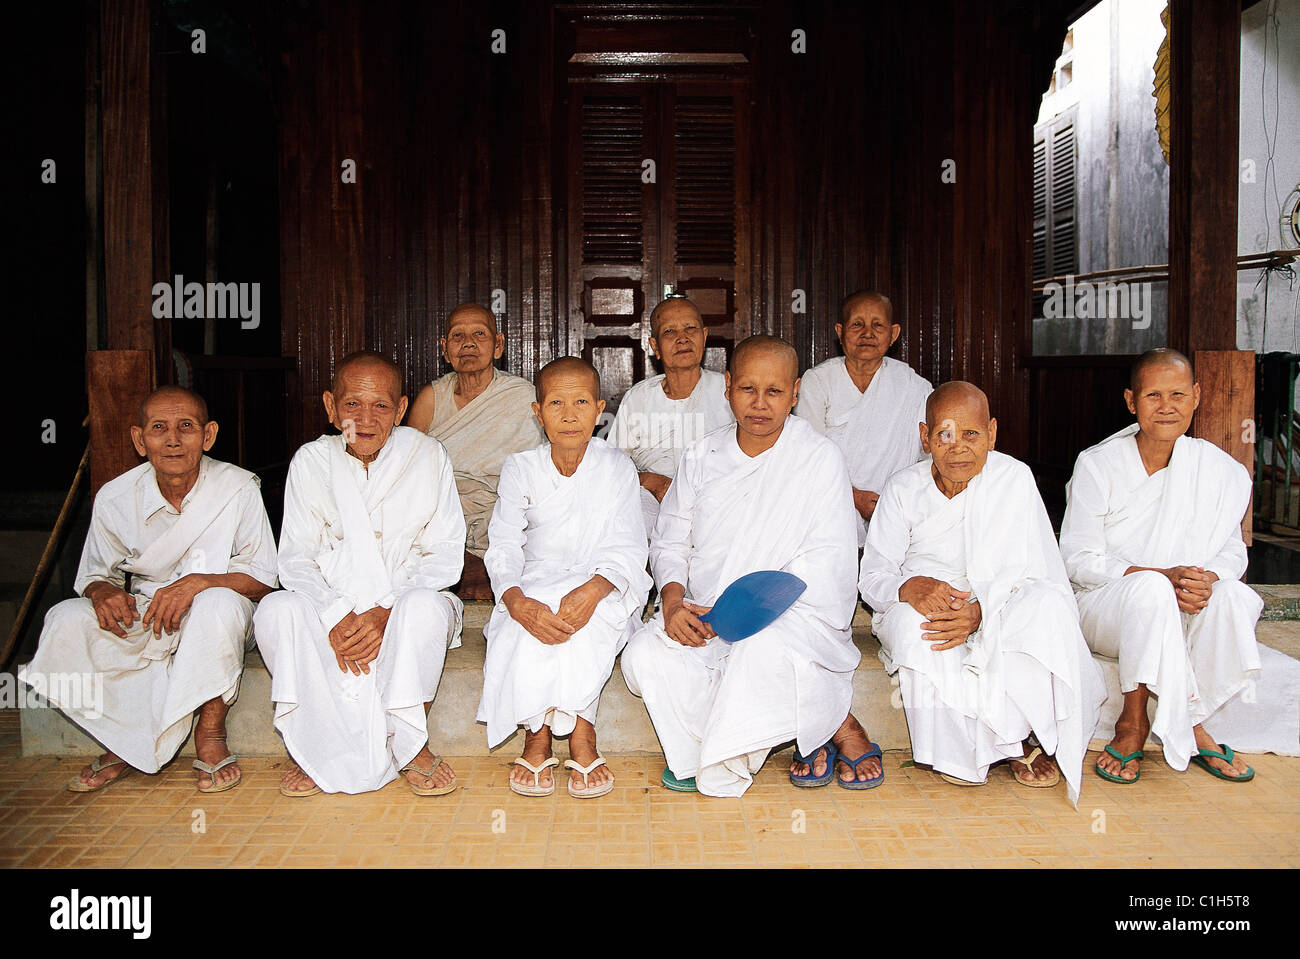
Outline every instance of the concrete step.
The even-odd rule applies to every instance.
[[[1264,599],[1265,606],[1260,618],[1264,621],[1289,621],[1300,620],[1300,585],[1255,585],[1251,587]]]
[[[487,750],[485,727],[473,721],[481,694],[486,644],[482,631],[493,609],[490,603],[470,603],[466,608],[462,647],[448,653],[441,683],[429,718],[430,738],[437,751],[456,756],[515,755],[523,746],[520,732],[493,751]],[[861,606],[854,621],[854,640],[863,657],[854,679],[853,711],[874,739],[890,750],[911,746],[897,685],[884,671],[878,657],[879,643],[870,633],[870,614]],[[237,754],[253,756],[281,756],[285,753],[282,740],[274,729],[269,674],[256,650],[248,655],[240,694],[228,717],[228,742]],[[658,753],[662,752],[643,702],[628,691],[617,663],[601,698],[598,725],[601,749],[610,753]],[[90,738],[58,711],[52,709],[20,709],[23,756],[89,756],[97,750]],[[1260,642],[1300,660],[1300,622],[1261,622],[1256,633]],[[182,748],[182,756],[193,756],[192,740]]]
[[[522,732],[489,753],[484,726],[473,721],[482,691],[482,672],[487,646],[482,631],[493,609],[490,603],[467,604],[462,648],[449,651],[429,722],[431,741],[438,751],[457,756],[516,754],[522,747]],[[877,656],[878,644],[869,632],[870,615],[861,609],[855,621],[854,637],[864,657],[854,679],[854,710],[874,739],[900,746],[908,741],[902,711],[892,705],[894,689]],[[255,756],[283,756],[284,744],[273,726],[273,709],[270,699],[270,677],[257,651],[248,653],[240,694],[228,717],[228,743],[237,754]],[[661,749],[642,701],[629,692],[617,664],[601,698],[598,725],[601,749],[612,753],[660,753]],[[87,756],[97,748],[86,734],[55,709],[21,709],[22,752],[24,756]],[[193,756],[192,739],[181,749],[182,756]]]

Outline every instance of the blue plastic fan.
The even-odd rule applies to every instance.
[[[790,608],[808,586],[804,581],[791,573],[775,570],[764,570],[750,573],[737,579],[725,589],[709,612],[700,617],[726,642],[736,642],[752,635],[769,625]]]

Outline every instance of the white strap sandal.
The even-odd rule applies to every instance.
[[[1019,784],[1031,788],[1052,788],[1060,782],[1059,768],[1055,770],[1053,775],[1049,780],[1041,781],[1034,779],[1027,780],[1022,778],[1018,771],[1012,768],[1013,776]],[[1032,765],[1035,759],[1044,753],[1036,745],[1026,757],[1011,757],[1007,762],[1021,764],[1032,774]]]
[[[513,778],[509,780],[509,788],[516,794],[527,797],[544,797],[553,795],[555,789],[554,776],[549,786],[540,786],[539,777],[542,772],[551,767],[559,767],[559,761],[553,756],[547,758],[544,762],[537,766],[531,764],[521,756],[513,761],[512,765],[519,765],[533,774],[533,785],[516,782]]]
[[[615,780],[611,779],[596,787],[590,787],[588,779],[590,773],[600,766],[605,764],[605,758],[598,756],[592,763],[584,768],[571,759],[565,761],[564,766],[577,772],[583,777],[584,789],[580,790],[574,790],[572,778],[568,781],[568,791],[570,796],[577,799],[589,799],[600,798],[612,791]]]

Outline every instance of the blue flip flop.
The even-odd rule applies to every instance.
[[[695,777],[679,779],[673,774],[670,768],[666,766],[661,774],[661,785],[668,790],[686,793],[693,793],[698,791]]]
[[[1206,758],[1217,758],[1232,766],[1235,755],[1234,749],[1224,744],[1218,744],[1220,750],[1204,749],[1199,749],[1197,756],[1191,757],[1191,762],[1218,778],[1228,782],[1248,782],[1254,779],[1255,773],[1252,767],[1248,766],[1247,770],[1234,777],[1229,776],[1210,765]]]
[[[878,744],[869,741],[870,749],[855,760],[850,760],[841,752],[838,757],[838,761],[848,765],[853,771],[854,779],[850,781],[844,781],[837,773],[834,778],[838,786],[846,789],[859,790],[871,789],[877,787],[884,781],[884,770],[882,752]],[[870,758],[881,758],[881,771],[877,776],[863,781],[857,781],[857,768],[859,764]]]
[[[829,741],[822,746],[815,750],[811,757],[806,757],[801,754],[796,746],[794,754],[794,762],[805,764],[809,767],[808,773],[803,775],[797,775],[791,771],[789,775],[790,782],[797,787],[814,788],[827,785],[834,776],[835,763],[839,755],[837,748]],[[816,756],[822,749],[826,749],[826,772],[820,776],[814,775],[813,768]]]

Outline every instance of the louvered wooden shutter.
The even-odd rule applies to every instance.
[[[1048,268],[1048,242],[1049,226],[1047,214],[1047,147],[1045,138],[1040,137],[1034,142],[1033,176],[1033,277],[1035,281],[1043,280],[1050,275]]]
[[[1076,167],[1075,114],[1072,110],[1041,126],[1035,132],[1033,167],[1033,275],[1035,280],[1075,273],[1078,267],[1076,232]]]
[[[674,183],[676,243],[675,256],[677,265],[733,264],[735,259],[735,129],[734,100],[732,96],[678,96],[674,102],[672,127],[676,150]]]
[[[587,97],[583,99],[580,131],[582,174],[582,259],[584,264],[625,263],[641,264],[643,256],[643,212],[641,165],[644,156],[643,133],[645,121],[641,97]]]
[[[1051,268],[1054,275],[1071,274],[1077,272],[1076,226],[1076,168],[1075,125],[1072,117],[1052,132],[1051,167],[1051,184],[1050,195],[1052,228],[1051,235]]]

